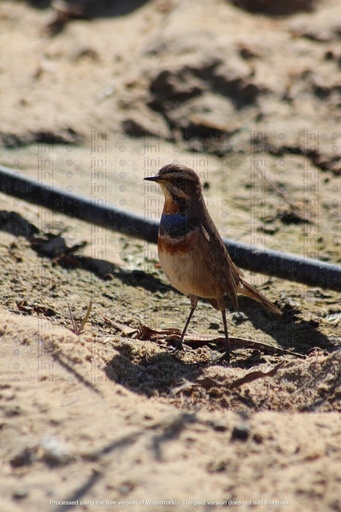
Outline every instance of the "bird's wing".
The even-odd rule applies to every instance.
[[[205,214],[201,220],[201,227],[208,244],[208,249],[206,252],[209,266],[218,278],[221,287],[225,294],[229,296],[234,306],[238,309],[238,304],[237,289],[241,280],[242,274],[233,262],[225,246],[221,237],[208,213],[206,208]]]

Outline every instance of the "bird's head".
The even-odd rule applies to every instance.
[[[166,199],[170,197],[174,200],[182,200],[189,201],[192,199],[202,197],[202,190],[200,181],[198,175],[191,169],[185,166],[177,164],[170,164],[161,168],[158,173],[154,176],[144,178],[145,180],[157,182],[161,187],[165,195]]]

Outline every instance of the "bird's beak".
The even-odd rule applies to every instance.
[[[156,175],[157,176],[146,177],[143,179],[149,181],[153,181],[157,182],[159,181],[159,177]]]

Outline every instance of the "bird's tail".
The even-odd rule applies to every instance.
[[[260,303],[261,303],[264,308],[274,313],[278,314],[282,314],[279,308],[278,308],[261,293],[257,290],[251,285],[242,279],[241,278],[237,291],[241,294],[247,296]]]

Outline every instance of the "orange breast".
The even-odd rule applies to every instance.
[[[199,297],[213,299],[218,299],[224,295],[221,290],[217,276],[211,271],[207,259],[200,249],[199,239],[200,235],[199,228],[182,237],[173,238],[166,235],[159,237],[158,245],[159,257],[162,269],[173,286],[182,293]]]
[[[179,207],[176,201],[173,200],[170,195],[170,197],[166,197],[163,210],[163,213],[167,214],[178,213],[179,211]]]
[[[172,255],[177,253],[181,253],[192,252],[196,246],[197,240],[199,234],[196,230],[180,238],[172,238],[168,236],[158,236],[158,252],[166,252]]]

